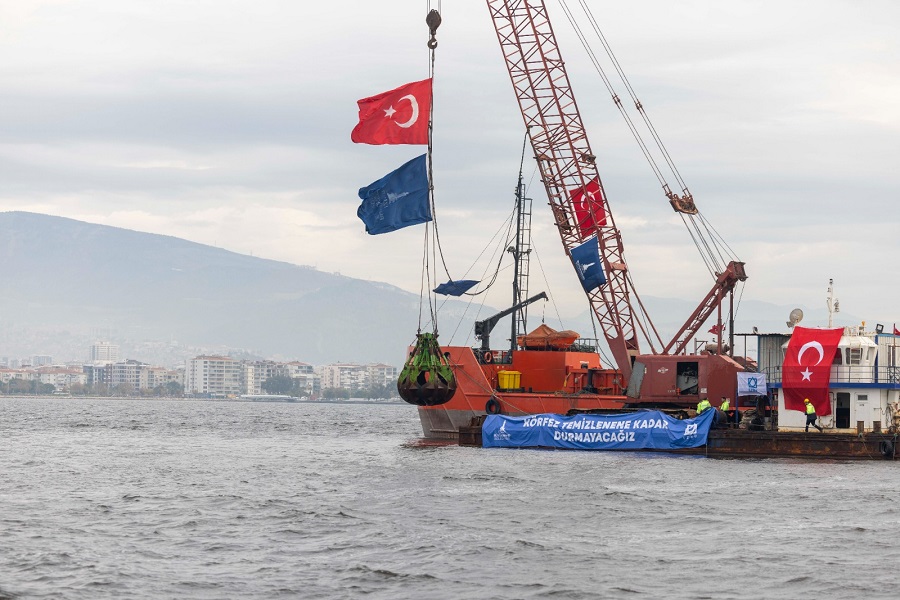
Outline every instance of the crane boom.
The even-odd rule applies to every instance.
[[[632,370],[632,359],[639,351],[622,240],[608,205],[597,170],[595,156],[591,149],[543,0],[486,0],[523,117],[564,249],[568,255],[588,237],[596,235],[608,284],[586,293],[618,368],[627,382]],[[582,204],[593,181],[599,189],[588,208],[592,217],[586,227],[583,219],[578,216],[572,194],[581,190]]]

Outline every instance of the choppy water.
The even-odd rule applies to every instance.
[[[799,598],[897,597],[900,580],[900,470],[896,463],[807,462],[795,460],[722,460],[649,454],[490,450],[455,447],[415,447],[420,431],[415,409],[401,406],[1,398],[0,403],[0,598],[641,598]]]

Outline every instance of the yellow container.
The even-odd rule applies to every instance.
[[[521,372],[517,371],[508,371],[502,370],[497,372],[498,378],[498,387],[501,389],[515,389],[520,388]]]

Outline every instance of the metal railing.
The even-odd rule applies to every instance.
[[[838,365],[833,367],[830,380],[831,384],[840,383],[865,383],[900,384],[900,366],[860,366]],[[765,367],[764,372],[768,383],[782,383],[782,367]]]

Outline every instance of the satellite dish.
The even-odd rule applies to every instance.
[[[803,312],[800,308],[796,308],[791,311],[789,317],[789,321],[786,323],[789,328],[792,328],[803,319]]]

